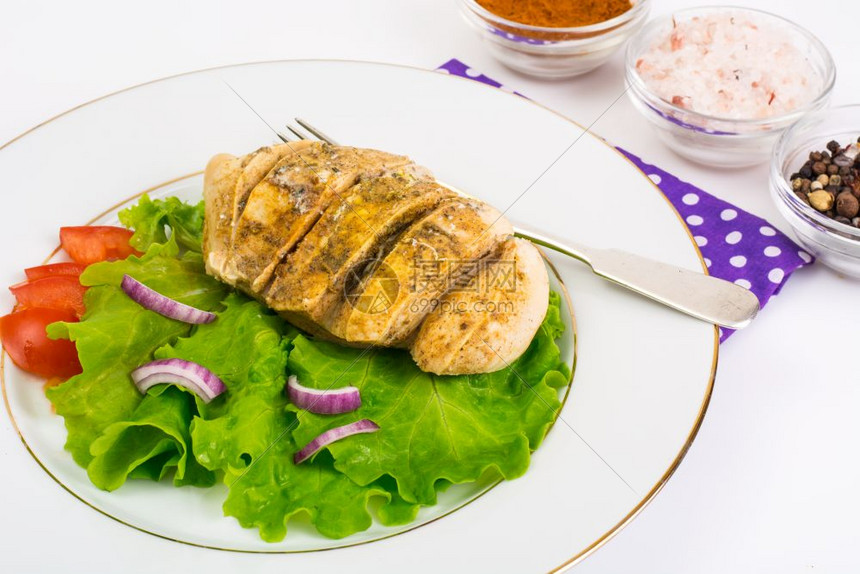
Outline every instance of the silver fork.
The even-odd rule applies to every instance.
[[[612,282],[693,317],[727,328],[740,329],[748,325],[755,317],[759,309],[758,299],[751,291],[728,281],[668,264],[616,249],[601,249],[570,242],[518,224],[515,228],[515,234],[536,244],[569,256],[586,264],[599,276]],[[278,132],[278,136],[287,143],[299,140],[315,139],[334,145],[339,145],[330,137],[304,120],[295,117],[296,125],[286,124],[292,136]]]

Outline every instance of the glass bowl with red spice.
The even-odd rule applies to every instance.
[[[682,10],[650,22],[628,43],[625,66],[628,94],[633,104],[654,127],[659,138],[676,153],[695,162],[717,167],[746,167],[766,163],[781,133],[804,116],[827,106],[837,73],[831,55],[821,41],[802,27],[779,16],[758,10],[728,6],[711,6]]]
[[[568,78],[586,73],[605,63],[644,23],[650,9],[650,0],[459,0],[463,16],[483,39],[493,55],[504,64],[517,71],[541,78]]]

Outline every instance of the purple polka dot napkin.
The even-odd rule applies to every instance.
[[[777,295],[793,271],[812,262],[813,258],[766,221],[710,194],[650,164],[624,149],[617,148],[625,155],[645,174],[653,180],[682,216],[700,249],[711,274],[750,289],[758,298],[763,308],[773,295]],[[438,71],[470,79],[521,95],[485,75],[475,72],[460,60],[452,59],[439,67]],[[721,331],[721,341],[725,341],[734,331],[726,329]]]

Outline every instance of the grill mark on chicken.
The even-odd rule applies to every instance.
[[[265,295],[265,301],[273,309],[280,312],[289,320],[301,316],[325,327],[329,312],[343,296],[345,283],[350,275],[363,266],[374,253],[385,252],[397,241],[404,228],[433,208],[443,199],[452,195],[450,191],[432,182],[416,181],[396,174],[379,178],[365,178],[351,189],[343,204],[332,204],[293,252],[276,268],[273,281]]]
[[[427,315],[410,345],[412,356],[421,369],[441,375],[486,372],[502,369],[525,352],[546,313],[549,286],[547,272],[539,252],[532,244],[520,238],[509,238],[486,258],[488,277],[496,277],[500,267],[505,266],[516,276],[513,285],[496,284],[491,288],[482,288],[477,292],[463,292],[449,291],[442,299],[439,306]]]

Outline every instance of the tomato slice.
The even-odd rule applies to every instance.
[[[60,275],[67,275],[80,276],[87,266],[85,265],[73,262],[63,262],[38,266],[25,269],[26,276],[29,281],[33,281],[51,276]]]
[[[67,340],[53,340],[48,338],[45,330],[48,324],[59,321],[73,322],[78,320],[72,312],[57,309],[31,308],[14,312],[0,318],[0,338],[5,349],[15,364],[22,369],[37,375],[48,378],[53,377],[68,378],[82,371],[74,343]]]
[[[81,226],[77,227],[64,227],[60,229],[60,240],[63,248],[75,262],[86,265],[107,260],[124,259],[133,254],[139,255],[141,254],[128,244],[133,232],[124,228],[109,226]]]
[[[85,287],[81,285],[77,276],[67,275],[54,275],[16,285],[9,288],[20,305],[25,308],[45,308],[69,311],[81,316],[85,312],[84,299]]]

